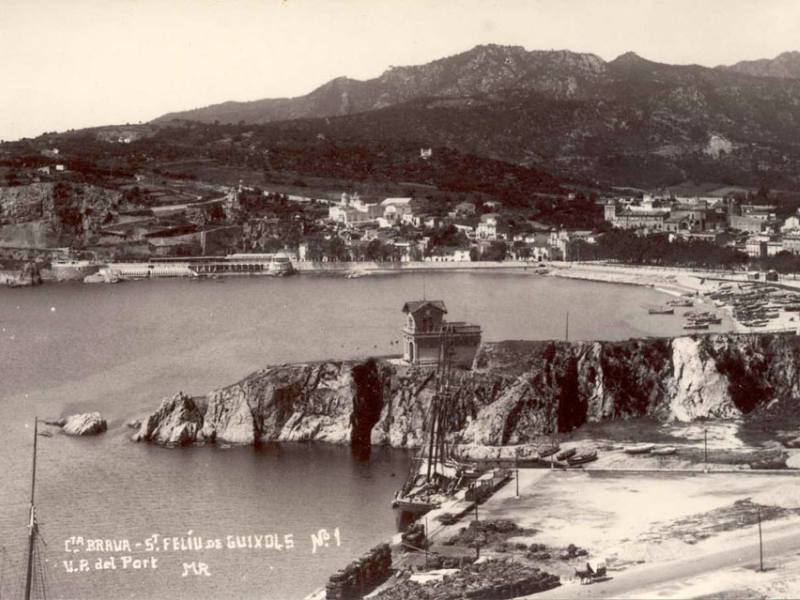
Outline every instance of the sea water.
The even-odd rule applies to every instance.
[[[19,591],[25,560],[34,416],[53,419],[80,412],[99,411],[109,422],[109,431],[95,438],[39,437],[36,498],[42,575],[50,598],[301,598],[324,584],[328,576],[398,530],[390,500],[405,478],[409,456],[402,450],[377,449],[367,463],[354,460],[348,448],[317,444],[273,444],[260,449],[204,447],[171,450],[130,442],[126,421],[155,410],[162,398],[180,391],[196,395],[232,383],[265,365],[298,361],[353,358],[401,353],[402,303],[426,297],[446,301],[449,319],[479,322],[485,342],[507,339],[564,339],[569,310],[569,339],[610,339],[682,333],[680,316],[647,316],[647,308],[663,303],[667,297],[653,289],[542,277],[528,273],[439,273],[377,276],[349,279],[302,275],[283,279],[235,278],[203,281],[161,280],[108,285],[63,283],[23,289],[0,289],[0,549],[4,570],[0,597],[13,597]]]

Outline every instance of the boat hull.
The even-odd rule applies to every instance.
[[[392,507],[403,512],[417,515],[426,513],[439,507],[439,503],[434,503],[420,502],[408,499],[395,499],[392,503]]]

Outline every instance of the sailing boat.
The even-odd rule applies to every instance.
[[[412,462],[410,472],[405,485],[396,495],[392,503],[393,507],[405,512],[418,515],[439,507],[446,498],[455,491],[464,475],[464,466],[449,456],[446,438],[448,424],[452,417],[452,405],[458,390],[450,388],[449,377],[450,369],[448,335],[443,327],[440,337],[440,343],[437,367],[436,390],[427,415],[428,426],[419,452]]]

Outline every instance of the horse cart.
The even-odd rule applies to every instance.
[[[607,570],[605,561],[587,561],[585,570],[576,569],[575,574],[580,580],[581,585],[589,584],[607,579]]]

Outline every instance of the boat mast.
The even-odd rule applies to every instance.
[[[443,461],[444,443],[443,443],[445,432],[443,428],[445,426],[446,410],[448,363],[448,335],[444,326],[440,332],[440,336],[435,393],[432,406],[431,436],[429,442],[428,460],[426,481],[430,481],[432,474],[437,474],[437,465]]]
[[[25,600],[30,600],[33,571],[33,560],[36,530],[35,511],[35,485],[37,444],[38,432],[38,417],[35,417],[33,455],[30,507],[29,522],[29,542],[27,562],[27,568],[25,588]]]
[[[438,430],[442,424],[439,423],[440,417],[440,402],[441,386],[442,352],[444,344],[444,328],[439,333],[439,344],[437,360],[437,368],[434,397],[431,408],[431,421],[430,438],[428,442],[428,449],[426,481],[431,481],[432,471],[435,475],[435,460],[434,455],[438,448]]]

